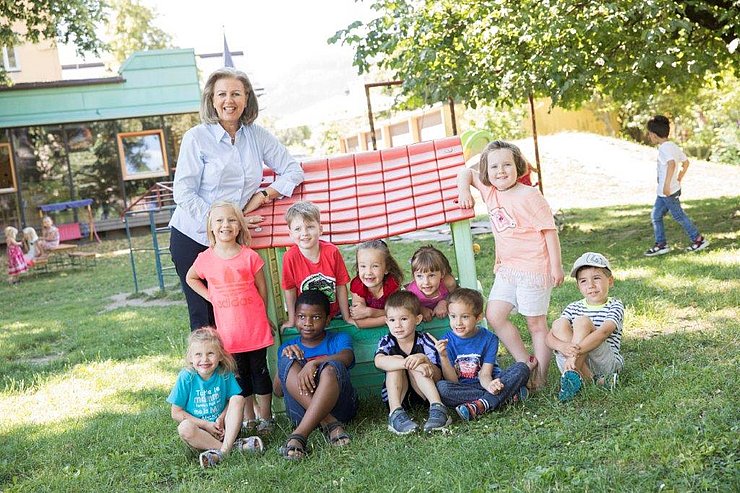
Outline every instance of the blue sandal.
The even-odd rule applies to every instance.
[[[199,454],[199,462],[201,467],[205,469],[211,467],[215,466],[223,460],[223,453],[219,450],[214,449],[210,449],[203,452]]]
[[[344,429],[344,425],[338,421],[334,421],[324,426],[321,427],[322,432],[327,442],[328,443],[333,446],[338,447],[344,446],[349,444],[351,440],[350,436]],[[332,432],[338,428],[342,429],[342,432],[333,437],[331,435]]]
[[[574,370],[568,370],[562,374],[560,381],[560,386],[561,386],[558,397],[560,402],[566,402],[573,399],[583,386],[583,380],[580,374]]]
[[[288,436],[284,445],[278,449],[280,455],[287,460],[299,461],[306,457],[308,453],[307,444],[307,437],[295,433]],[[288,445],[292,441],[298,442],[298,445]]]

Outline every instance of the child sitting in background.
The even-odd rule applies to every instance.
[[[602,254],[591,252],[587,252],[577,259],[570,274],[575,278],[579,289],[584,298],[568,305],[562,313],[561,317],[554,322],[547,338],[547,345],[554,350],[557,364],[562,374],[559,398],[562,401],[572,400],[581,388],[583,383],[582,377],[612,388],[616,385],[618,372],[622,370],[624,363],[620,350],[624,307],[620,300],[609,297],[609,290],[613,285],[613,278],[609,262]]]
[[[418,297],[422,306],[423,321],[429,321],[434,317],[443,318],[448,316],[446,296],[457,288],[457,284],[451,273],[451,268],[448,260],[442,252],[431,246],[426,246],[416,250],[411,259],[411,267],[414,279],[406,288]]]
[[[45,216],[42,220],[42,238],[38,242],[39,246],[45,251],[58,247],[60,242],[60,236],[58,228],[54,224],[50,216]]]
[[[531,355],[526,363],[519,361],[501,372],[497,362],[498,338],[488,330],[477,325],[483,317],[483,296],[474,289],[460,288],[448,296],[449,317],[451,329],[438,341],[433,338],[441,359],[443,379],[436,384],[443,403],[454,407],[460,418],[466,421],[472,420],[500,407],[510,401],[526,399],[527,394],[526,384],[531,372],[537,365],[537,360]]]
[[[399,435],[403,435],[415,432],[420,427],[407,415],[407,409],[415,403],[429,403],[429,416],[422,429],[428,432],[442,429],[451,422],[447,409],[442,403],[435,384],[441,377],[439,358],[432,339],[427,333],[416,332],[416,327],[422,320],[421,305],[417,297],[408,291],[399,291],[389,296],[385,306],[386,322],[390,332],[379,340],[374,360],[375,366],[386,373],[381,396],[389,407],[388,430]]]
[[[330,320],[340,312],[345,321],[352,323],[349,309],[347,284],[350,280],[343,257],[337,247],[331,243],[318,239],[322,233],[320,221],[320,210],[311,202],[301,201],[292,205],[284,215],[289,228],[289,234],[295,245],[289,248],[283,258],[282,285],[284,292],[288,319],[282,324],[282,328],[293,327],[295,323],[294,308],[297,295],[306,290],[320,290],[330,299]]]
[[[351,315],[357,326],[361,328],[382,326],[385,322],[385,304],[388,297],[399,289],[403,279],[403,273],[384,240],[372,240],[362,243],[357,247],[356,258],[356,275],[349,284],[352,295]]]
[[[171,406],[171,417],[178,422],[178,434],[187,445],[200,453],[199,460],[201,467],[205,468],[217,465],[232,448],[242,451],[263,451],[263,444],[259,437],[237,439],[242,420],[243,398],[240,394],[241,390],[235,378],[236,363],[229,353],[225,350],[218,334],[213,328],[205,327],[192,332],[189,337],[185,368],[180,371],[175,384],[167,399]]]
[[[351,337],[344,332],[325,331],[329,322],[330,304],[328,298],[320,291],[306,290],[297,297],[294,308],[296,327],[300,331],[300,336],[285,343],[278,349],[278,372],[273,385],[275,395],[284,398],[286,413],[296,427],[279,451],[285,459],[300,460],[308,454],[307,441],[311,432],[320,425],[327,442],[333,446],[349,445],[350,437],[343,428],[357,413],[358,398],[350,380],[349,369],[355,364]]]
[[[8,282],[13,285],[18,283],[20,274],[28,271],[28,267],[21,248],[21,243],[17,241],[18,230],[15,227],[9,226],[4,229],[6,245],[8,272]]]
[[[27,227],[23,229],[23,248],[25,252],[24,257],[28,263],[32,263],[33,259],[44,256],[44,250],[39,241],[39,239],[33,227]]]

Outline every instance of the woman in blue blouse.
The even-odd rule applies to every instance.
[[[265,218],[248,214],[275,198],[291,195],[295,187],[303,181],[303,172],[299,164],[276,138],[254,122],[258,115],[258,99],[246,74],[232,68],[220,68],[210,75],[203,90],[200,108],[201,123],[187,131],[183,136],[174,179],[174,199],[177,205],[170,222],[171,231],[170,250],[188,305],[191,330],[214,323],[212,306],[186,285],[185,276],[198,254],[207,248],[206,215],[211,204],[219,199],[238,203],[247,218],[248,225],[256,227]],[[275,181],[266,188],[259,190],[263,174],[263,163],[276,173]]]

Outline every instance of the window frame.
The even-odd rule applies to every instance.
[[[11,45],[9,46],[2,46],[2,61],[3,67],[6,72],[17,72],[21,71],[20,64],[18,58],[18,53],[15,46]],[[15,61],[15,65],[11,66],[10,65],[8,53],[12,50],[13,58]]]
[[[11,188],[0,188],[0,194],[12,193],[17,192],[18,189],[13,156],[13,151],[10,143],[0,143],[0,149],[7,148],[7,154],[9,158],[10,175],[12,184]]]

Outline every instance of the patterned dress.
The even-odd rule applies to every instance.
[[[16,276],[29,270],[21,248],[18,244],[14,245],[7,245],[8,267],[8,276]]]

